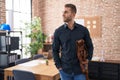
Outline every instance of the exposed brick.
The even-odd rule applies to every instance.
[[[120,60],[120,5],[120,1],[118,0],[39,0],[39,3],[36,8],[37,8],[39,16],[42,18],[42,24],[44,33],[49,34],[53,34],[54,30],[60,26],[62,23],[63,25],[62,16],[62,12],[64,8],[64,4],[68,3],[72,3],[76,5],[78,10],[76,17],[79,16],[102,16],[102,37],[100,38],[92,38],[94,45],[94,56],[98,56],[101,57],[101,50],[104,50],[105,52],[105,59],[113,59]]]
[[[5,23],[6,22],[6,18],[4,17],[6,17],[5,8],[5,0],[0,0],[0,24]]]
[[[76,17],[79,16],[102,16],[102,37],[100,38],[92,38],[94,45],[94,56],[98,56],[101,57],[101,50],[104,50],[105,52],[105,58],[108,59],[120,59],[120,27],[120,1],[118,0],[35,0],[35,1],[33,0],[33,7],[34,5],[33,11],[37,12],[35,13],[33,13],[33,15],[41,17],[42,21],[42,26],[44,33],[49,34],[53,34],[55,29],[59,27],[62,23],[63,25],[62,16],[62,12],[64,8],[64,4],[68,3],[72,3],[76,5],[78,10]],[[36,2],[40,2],[36,4]]]

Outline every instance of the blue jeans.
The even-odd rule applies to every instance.
[[[70,74],[65,73],[63,70],[61,70],[59,71],[61,79],[62,80],[86,80],[85,75],[83,74],[78,75]]]

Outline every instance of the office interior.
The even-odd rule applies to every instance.
[[[35,77],[35,80],[60,80],[60,77],[59,72],[55,66],[54,63],[52,56],[52,43],[54,35],[55,30],[60,26],[64,24],[62,14],[63,16],[64,5],[68,3],[76,4],[77,12],[75,19],[75,22],[84,26],[88,29],[93,43],[94,49],[92,60],[89,63],[89,68],[88,66],[90,80],[120,80],[120,1],[118,0],[0,0],[0,80],[14,80],[12,72],[16,65],[19,65],[15,62],[23,58],[26,64],[22,63],[20,63],[21,65],[16,68],[32,72]],[[33,33],[38,34],[34,36],[40,35],[39,39],[41,44],[39,45],[34,43],[35,41],[36,43],[35,38],[28,36]],[[36,27],[39,31],[35,30],[35,27],[31,28],[31,21],[33,25],[37,25],[37,27]],[[41,66],[43,67],[38,67],[38,63],[43,65]],[[36,66],[36,68],[41,68],[42,70],[37,69],[33,68]],[[42,60],[37,60],[38,58],[42,58]],[[10,76],[9,75],[13,77],[7,77],[6,79],[6,76]],[[33,45],[33,47],[30,47],[30,45]],[[40,55],[37,58],[36,55]],[[37,46],[36,49],[34,46]],[[23,69],[23,67],[27,68]],[[39,76],[37,75],[40,74]]]

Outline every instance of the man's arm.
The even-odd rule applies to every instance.
[[[57,30],[56,30],[54,34],[54,37],[52,47],[53,59],[54,57],[55,64],[58,69],[61,68],[61,62],[59,54],[60,50],[60,43],[59,36]]]
[[[93,45],[92,40],[91,40],[89,32],[87,28],[85,30],[85,37],[84,38],[86,46],[88,51],[88,55],[87,59],[90,60],[92,59],[93,53],[93,48],[94,50]]]

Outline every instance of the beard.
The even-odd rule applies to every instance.
[[[65,22],[69,22],[73,19],[70,17],[66,18],[64,17],[63,16],[63,21]]]

